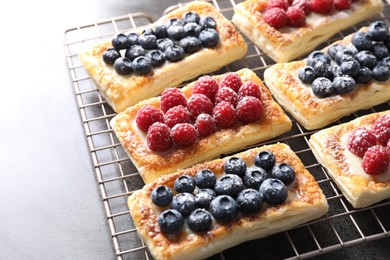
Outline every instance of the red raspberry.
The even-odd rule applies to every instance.
[[[172,145],[172,140],[169,127],[164,124],[160,122],[156,122],[151,126],[150,127],[148,132],[146,136],[148,148],[155,152],[162,152],[166,151],[170,149]]]
[[[153,123],[158,122],[162,122],[164,121],[164,117],[162,111],[157,108],[152,106],[146,105],[139,109],[136,116],[136,123],[139,129],[140,129],[144,132],[147,132],[149,128]]]
[[[338,10],[345,10],[350,8],[352,1],[350,0],[334,0],[335,8]]]
[[[180,123],[188,123],[191,121],[191,117],[189,112],[186,108],[181,105],[170,108],[165,114],[164,117],[164,122],[167,126],[171,128]]]
[[[218,84],[214,78],[210,76],[202,76],[204,77],[200,77],[195,83],[193,87],[192,94],[203,94],[207,96],[210,100],[214,100],[214,97],[218,89]]]
[[[187,101],[184,95],[180,89],[176,88],[166,88],[161,94],[161,101],[160,105],[161,109],[164,113],[168,111],[171,108],[176,106],[181,105],[185,107],[187,106]]]
[[[259,99],[251,96],[247,96],[242,99],[238,104],[236,110],[237,108],[237,115],[239,120],[245,123],[255,122],[256,121],[262,118],[264,114],[264,108],[262,104]]]
[[[202,113],[204,114],[200,114],[197,118],[194,125],[196,130],[199,137],[204,137],[209,135],[215,132],[216,130],[216,126],[214,118],[211,115]]]
[[[389,156],[387,153],[386,148],[382,146],[378,145],[377,145],[367,149],[366,153],[364,155],[362,162],[362,166],[365,172],[370,175],[376,175],[385,172],[389,166],[390,163]]]
[[[213,116],[217,126],[218,126],[222,128],[228,128],[234,125],[237,119],[237,118],[234,107],[229,103],[224,101],[223,101],[215,105],[213,112]]]
[[[268,9],[264,14],[264,19],[268,24],[276,29],[278,29],[282,28],[287,25],[288,18],[287,17],[285,10],[284,10],[280,8],[270,8],[272,9]]]
[[[236,92],[230,88],[226,87],[219,88],[215,96],[215,104],[225,101],[231,104],[235,107],[237,104],[238,100],[238,96]]]
[[[286,10],[290,6],[289,1],[285,0],[268,0],[267,5],[268,9],[274,8],[275,7],[280,8]]]
[[[287,24],[291,27],[303,27],[305,24],[306,19],[305,12],[297,7],[289,7],[286,13],[288,20]]]
[[[195,143],[197,138],[197,134],[194,126],[190,124],[186,123],[182,123],[176,125],[172,128],[171,133],[174,143],[178,145],[183,147],[191,145]]]
[[[307,0],[309,1],[308,3],[311,10],[317,13],[326,14],[332,12],[334,8],[334,0]]]
[[[202,94],[196,94],[192,95],[188,102],[187,108],[193,118],[196,119],[201,113],[212,114],[213,106],[213,104],[208,97]]]
[[[354,154],[360,157],[363,157],[368,148],[372,147],[372,146],[376,145],[376,138],[371,131],[370,131],[365,128],[358,128],[353,131],[353,133],[352,131],[348,137],[347,146],[350,151]]]
[[[226,87],[233,89],[236,93],[237,93],[242,84],[242,82],[241,78],[238,74],[234,72],[230,72],[225,74],[219,83],[219,88]]]
[[[310,9],[308,4],[306,0],[294,0],[291,6],[294,7],[296,7],[304,11],[306,15],[310,13]]]
[[[382,116],[376,120],[371,130],[376,137],[379,143],[380,143],[385,146],[390,138],[390,114],[387,114]]]
[[[240,98],[242,98],[246,96],[252,96],[260,99],[261,97],[261,92],[259,86],[255,83],[251,81],[246,81],[241,87],[238,92]]]

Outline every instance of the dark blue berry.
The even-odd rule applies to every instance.
[[[143,30],[141,34],[148,35],[154,34],[154,32],[152,28],[145,28],[147,29]]]
[[[300,68],[298,75],[298,77],[302,82],[311,84],[314,80],[316,77],[315,73],[313,68],[309,66],[305,66],[305,67]]]
[[[252,214],[256,213],[261,210],[261,209],[263,205],[263,195],[258,192],[257,190],[253,189],[246,189],[241,192],[238,194],[236,202],[237,202],[237,206],[239,211],[245,214]]]
[[[266,170],[260,167],[254,166],[247,168],[247,170],[243,179],[243,182],[246,187],[258,190],[258,189],[263,181],[268,178],[269,178],[269,175]]]
[[[173,192],[172,191],[169,187],[162,185],[155,188],[154,188],[151,194],[151,198],[153,203],[158,206],[160,207],[164,207],[170,204],[172,200],[173,196]]]
[[[313,69],[318,61],[322,61],[327,64],[330,65],[331,63],[331,59],[329,55],[321,51],[314,51],[310,53],[307,58],[307,65],[313,67]]]
[[[196,207],[200,208],[204,208],[208,209],[212,200],[216,197],[216,194],[214,190],[207,188],[201,188],[195,196]]]
[[[217,24],[215,20],[213,20],[215,19],[209,16],[205,16],[200,19],[199,24],[201,25],[203,29],[209,28],[216,29]]]
[[[283,182],[277,179],[271,178],[266,180],[260,185],[259,192],[263,194],[264,201],[269,204],[271,205],[275,205],[283,203],[287,199],[288,195],[288,191],[287,188]]]
[[[167,28],[172,25],[179,25],[183,26],[184,24],[182,20],[181,19],[173,18],[169,20],[168,20],[165,25]]]
[[[196,207],[195,200],[195,196],[190,193],[179,193],[173,197],[172,204],[172,208],[178,211],[185,217],[189,215]]]
[[[110,48],[105,51],[104,52],[102,56],[103,60],[106,64],[110,64],[110,65],[114,64],[115,60],[122,56],[120,54],[115,48]]]
[[[272,177],[273,178],[281,180],[285,185],[288,185],[294,182],[295,178],[295,171],[293,167],[290,164],[286,163],[279,163],[281,164],[276,164],[273,168],[271,173]]]
[[[120,50],[129,48],[131,44],[130,41],[126,35],[122,33],[121,33],[112,39],[112,44],[115,49]]]
[[[167,27],[163,24],[158,24],[154,29],[154,35],[159,39],[165,38],[168,37],[167,31]]]
[[[128,40],[129,38],[130,45],[138,45],[138,37],[139,37],[137,33],[129,33],[128,36]]]
[[[174,189],[179,193],[185,192],[190,193],[191,193],[194,191],[195,187],[195,182],[193,178],[191,176],[187,175],[182,175],[175,180],[174,185]]]
[[[183,217],[177,210],[172,209],[168,209],[161,213],[159,217],[158,218],[158,224],[162,232],[168,234],[178,234],[182,227],[184,222]]]
[[[150,60],[153,67],[158,67],[164,64],[165,62],[165,55],[162,51],[158,50],[150,50],[146,55],[146,57]]]
[[[179,40],[186,36],[186,34],[182,25],[177,24],[173,24],[175,25],[172,25],[167,28],[167,32],[170,39],[175,40]]]
[[[356,60],[359,62],[362,67],[367,67],[371,69],[372,68],[377,64],[377,60],[375,56],[372,52],[365,50],[363,51],[361,51],[355,55]]]
[[[247,167],[246,163],[241,158],[235,157],[230,157],[229,159],[225,161],[224,168],[225,173],[228,174],[233,174],[237,175],[242,178],[245,174]]]
[[[125,51],[125,57],[133,61],[134,59],[138,57],[143,56],[147,53],[146,52],[141,46],[137,45],[133,45]]]
[[[314,67],[314,71],[316,75],[316,77],[323,77],[331,79],[333,78],[332,66],[324,61],[323,60],[319,60],[315,63]]]
[[[199,23],[200,19],[200,16],[195,12],[189,11],[191,12],[184,13],[182,17],[182,19],[184,22],[185,23],[191,23],[189,22]]]
[[[356,88],[356,83],[354,79],[349,76],[345,75],[344,76],[336,77],[333,82],[333,88],[335,92],[335,93],[339,94],[348,93],[352,91]]]
[[[197,38],[193,36],[188,36],[180,40],[179,45],[179,46],[183,48],[186,53],[193,53],[201,49],[202,48],[202,44],[200,40]]]
[[[214,218],[218,221],[224,222],[228,222],[235,219],[236,215],[237,217],[238,210],[236,201],[231,197],[227,195],[222,195],[218,196],[211,202],[210,207],[210,212]]]
[[[379,61],[380,60],[388,56],[389,56],[389,52],[387,47],[384,44],[380,43],[374,43],[373,48],[373,53],[376,57]]]
[[[201,31],[202,31],[202,27],[198,24],[194,23],[188,23],[184,25],[184,31],[185,31],[187,36],[193,36],[198,37]]]
[[[359,72],[354,78],[356,83],[362,83],[362,84],[370,82],[372,78],[372,72],[369,68],[365,67],[361,67],[360,71]]]
[[[368,28],[368,34],[372,39],[374,41],[384,41],[387,36],[388,31],[389,33],[388,26],[382,21],[374,21],[376,22],[372,22]]]
[[[358,61],[354,59],[352,60],[343,62],[340,66],[340,69],[343,74],[348,75],[352,77],[356,76],[358,73],[360,69],[360,65]]]
[[[340,76],[344,75],[343,74],[341,71],[341,68],[339,66],[335,65],[333,66],[332,67],[333,78]]]
[[[121,75],[127,75],[131,73],[132,71],[131,62],[129,59],[120,57],[121,58],[116,59],[114,63],[114,68],[116,72],[117,73]]]
[[[330,46],[327,52],[330,56],[334,59],[337,52],[341,50],[346,50],[347,48],[346,46],[339,44],[334,44]]]
[[[217,195],[228,195],[235,198],[242,189],[244,188],[242,180],[238,175],[233,174],[229,174],[225,176],[224,176],[217,180],[214,190],[215,191]]]
[[[135,58],[132,62],[132,67],[134,72],[139,75],[144,75],[149,73],[150,72],[152,68],[151,61],[147,58],[143,56],[142,56]]]
[[[185,54],[184,49],[179,46],[176,45],[168,47],[165,51],[165,56],[168,61],[174,62],[179,61],[183,59]]]
[[[383,42],[384,45],[389,49],[390,49],[390,34],[389,32]]]
[[[194,179],[197,187],[198,186],[200,188],[209,188],[213,189],[215,185],[216,181],[216,177],[214,173],[211,170],[207,169],[203,169],[201,170],[200,170],[196,173]]]
[[[167,38],[161,38],[163,39],[158,39],[157,41],[157,45],[158,49],[159,49],[164,52],[165,52],[165,50],[169,47],[174,46],[174,42],[171,39]]]
[[[378,62],[378,65],[382,65],[387,66],[390,68],[390,57],[386,57],[384,58]]]
[[[343,62],[353,60],[355,55],[351,50],[347,48],[348,49],[343,49],[336,52],[335,56],[335,60],[338,65],[342,64]]]
[[[317,97],[322,98],[328,97],[332,95],[334,92],[333,85],[332,87],[332,83],[329,79],[322,77],[318,77],[320,78],[315,79],[312,84],[312,88],[313,92]]]
[[[143,34],[139,36],[138,41],[140,46],[145,49],[153,49],[157,47],[157,37],[155,35],[151,34]]]
[[[213,47],[217,45],[219,41],[219,36],[216,30],[211,28],[205,28],[199,35],[199,39],[204,47]]]
[[[195,232],[204,232],[208,231],[211,227],[212,223],[212,219],[211,215],[207,210],[203,209],[196,209],[188,216],[187,220],[187,224],[190,229]]]
[[[352,43],[359,51],[366,50],[371,50],[373,45],[372,38],[367,33],[363,32],[357,32],[353,35],[352,39]]]
[[[372,71],[372,75],[375,80],[382,82],[388,80],[390,76],[390,69],[388,66],[384,65],[378,65],[374,67]]]
[[[258,167],[265,169],[267,171],[271,170],[273,167],[276,161],[275,155],[271,152],[266,150],[261,152],[260,152],[255,156],[254,160],[254,164]]]

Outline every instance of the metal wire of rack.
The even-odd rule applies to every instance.
[[[110,119],[116,114],[102,97],[79,60],[78,53],[85,47],[97,42],[111,38],[115,34],[149,24],[154,20],[146,13],[137,13],[116,17],[69,29],[65,33],[64,46],[66,58],[87,141],[94,167],[97,184],[100,190],[110,232],[117,259],[152,259],[145,245],[138,235],[130,216],[127,206],[127,197],[136,190],[142,188],[143,182],[133,165],[124,151],[109,125]],[[273,251],[269,255],[269,259],[301,259],[308,258],[336,250],[374,240],[390,237],[390,199],[385,200],[368,208],[360,209],[352,208],[323,167],[317,162],[308,145],[308,139],[314,131],[308,131],[293,120],[293,126],[291,131],[276,138],[257,145],[279,142],[285,142],[295,151],[311,174],[315,177],[327,198],[330,208],[329,212],[322,218],[299,226],[290,230],[261,239],[247,242],[216,255],[209,259],[234,259],[238,257],[252,259],[260,256],[264,259],[268,258],[264,251]],[[228,71],[235,71],[244,67],[252,69],[263,80],[263,71],[275,62],[264,54],[246,38],[248,46],[248,52],[244,58],[226,66],[214,74],[218,74]],[[242,1],[236,0],[211,0],[217,9],[228,19],[232,18],[234,5]],[[390,109],[390,101],[363,111],[359,111],[341,119],[332,125],[343,123],[365,114]],[[362,26],[370,23],[366,21],[338,33],[322,45],[316,48],[321,48],[355,31]],[[384,12],[373,19],[380,19],[389,23],[390,7],[386,2]],[[279,250],[270,250],[275,245]],[[174,6],[167,9],[167,11],[174,9]]]

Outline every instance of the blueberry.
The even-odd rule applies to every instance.
[[[153,67],[158,67],[164,64],[165,62],[165,55],[162,51],[158,50],[150,50],[146,55],[146,57],[150,60]]]
[[[161,213],[159,217],[158,218],[158,224],[162,232],[168,234],[178,234],[182,227],[184,222],[183,217],[177,210],[172,209],[168,209]]]
[[[388,66],[384,65],[378,65],[374,67],[372,71],[372,75],[375,80],[382,82],[388,80],[390,76],[390,69]]]
[[[186,53],[193,53],[201,49],[202,48],[202,44],[200,40],[197,38],[193,36],[188,36],[180,40],[179,45],[179,46],[183,48]]]
[[[233,174],[237,175],[242,178],[245,174],[247,167],[246,163],[241,158],[235,157],[230,157],[229,159],[225,161],[224,168],[225,173],[228,174]]]
[[[354,59],[352,60],[343,62],[340,66],[340,69],[343,74],[348,75],[352,77],[356,76],[358,73],[360,69],[360,65],[358,61]]]
[[[187,220],[187,224],[190,229],[195,232],[204,232],[208,231],[211,227],[212,223],[212,219],[211,215],[207,210],[203,209],[196,209],[188,216]]]
[[[125,49],[129,48],[131,44],[130,41],[126,35],[122,33],[121,33],[112,39],[112,44],[114,48],[118,50]]]
[[[340,76],[344,75],[343,74],[341,71],[341,68],[339,66],[335,65],[333,66],[332,67],[333,78]]]
[[[390,57],[386,57],[384,58],[377,63],[381,65],[388,66],[390,69]]]
[[[154,29],[154,35],[159,39],[168,37],[167,31],[167,27],[163,24],[158,24]]]
[[[219,36],[216,30],[211,28],[205,28],[199,35],[199,39],[204,47],[213,47],[217,45],[219,41]]]
[[[153,189],[151,196],[152,202],[156,205],[160,207],[164,207],[170,204],[172,200],[173,196],[173,192],[172,191],[169,187],[162,185],[160,185]]]
[[[266,180],[260,185],[259,192],[263,194],[264,201],[269,204],[271,205],[275,205],[283,203],[287,198],[288,197],[288,193],[287,188],[283,182],[277,179],[271,178]]]
[[[384,45],[389,49],[390,49],[390,34],[389,32],[383,42]]]
[[[172,25],[167,28],[167,32],[170,39],[175,40],[179,40],[186,36],[186,34],[182,25],[177,24],[173,24],[175,25]]]
[[[104,52],[102,56],[103,60],[106,64],[110,64],[110,65],[114,64],[115,60],[122,56],[120,54],[115,48],[110,48],[105,51]]]
[[[145,28],[147,29],[143,30],[141,34],[148,35],[154,35],[154,32],[152,28]]]
[[[125,57],[133,61],[134,59],[138,57],[143,56],[147,53],[145,51],[141,46],[137,45],[133,45],[128,48],[125,53]]]
[[[382,21],[376,21],[372,23],[371,23],[369,27],[368,28],[368,34],[372,39],[374,41],[383,41],[387,37],[387,33],[389,32],[387,25]]]
[[[138,41],[140,46],[145,49],[153,49],[157,47],[157,37],[155,35],[151,34],[143,34],[139,36]]]
[[[359,62],[361,66],[363,66],[367,67],[371,69],[372,68],[377,64],[377,60],[375,56],[372,52],[365,50],[366,51],[361,51],[355,55],[356,60]]]
[[[132,71],[131,62],[129,59],[120,57],[121,58],[116,59],[114,63],[114,68],[116,72],[117,73],[121,75],[127,75],[131,73]]]
[[[313,92],[317,97],[322,98],[328,97],[332,95],[334,92],[333,85],[332,87],[332,83],[329,79],[322,77],[318,77],[320,78],[315,79],[312,84],[312,88]]]
[[[316,77],[315,73],[313,68],[309,66],[305,66],[305,67],[300,68],[298,75],[298,77],[302,82],[307,83],[312,83]]]
[[[316,75],[316,77],[323,77],[331,79],[333,78],[332,66],[324,61],[323,60],[319,60],[315,63],[314,67],[314,71]]]
[[[246,187],[254,189],[258,189],[263,181],[268,178],[269,178],[269,175],[266,170],[260,167],[254,166],[247,168],[247,170],[243,179],[243,182]]]
[[[331,63],[331,59],[329,55],[321,51],[312,51],[307,58],[307,65],[310,66],[314,68],[315,64],[319,61],[323,61],[325,63],[330,65]]]
[[[195,12],[189,11],[191,12],[184,13],[182,17],[182,19],[184,22],[185,23],[191,23],[189,22],[199,23],[200,19],[200,16]]]
[[[198,191],[199,192],[195,195],[195,199],[196,207],[200,208],[204,208],[208,209],[212,200],[216,197],[216,194],[214,190],[207,188],[203,188]]]
[[[339,44],[334,44],[330,46],[327,52],[330,56],[334,59],[337,52],[341,50],[346,50],[347,48],[346,46]]]
[[[225,176],[224,176],[217,180],[214,190],[215,191],[217,195],[228,195],[235,198],[242,189],[244,188],[243,183],[241,179],[238,175],[233,174],[229,174]]]
[[[184,24],[182,20],[177,18],[173,18],[169,20],[168,20],[165,25],[167,28],[172,25],[179,25],[183,26]]]
[[[236,201],[237,202],[237,206],[239,211],[245,214],[252,214],[256,213],[261,210],[261,209],[263,205],[263,195],[258,192],[257,190],[253,189],[246,189],[239,193],[239,194]]]
[[[188,23],[184,25],[184,31],[185,31],[187,36],[193,36],[198,37],[201,31],[202,31],[202,27],[198,24],[191,22],[193,23]]]
[[[266,150],[261,152],[260,152],[255,156],[254,160],[254,164],[258,167],[260,167],[266,170],[267,171],[272,169],[276,161],[275,155],[271,152]]]
[[[143,56],[142,56],[135,58],[132,62],[132,67],[134,72],[139,75],[144,75],[149,73],[150,72],[152,67],[151,62],[149,59]]]
[[[295,171],[293,167],[290,164],[286,163],[279,163],[281,164],[276,164],[273,168],[271,173],[272,177],[273,178],[281,180],[285,185],[288,185],[294,182],[295,178]]]
[[[366,50],[371,50],[373,45],[372,38],[367,33],[363,32],[357,32],[353,35],[352,39],[352,43],[359,51]]]
[[[355,59],[354,56],[355,56],[354,52],[349,49],[344,49],[336,52],[335,57],[336,58],[334,58],[337,64],[339,65],[344,62],[347,61]]]
[[[215,20],[214,19],[214,18],[207,16],[200,18],[199,24],[202,26],[203,29],[209,28],[216,29],[217,24]]]
[[[130,45],[138,45],[138,37],[139,37],[137,33],[129,33],[128,36],[128,40],[129,38]]]
[[[197,187],[198,186],[200,188],[214,188],[216,181],[216,177],[214,173],[211,170],[207,169],[203,169],[201,170],[200,170],[196,173],[194,179]]]
[[[196,207],[195,201],[195,197],[191,193],[187,193],[183,192],[185,193],[180,193],[174,196],[172,202],[172,208],[178,211],[185,217],[189,215]]]
[[[183,59],[185,54],[183,48],[179,47],[181,46],[174,45],[169,47],[165,50],[165,56],[168,61],[175,62]]]
[[[227,195],[222,195],[218,196],[211,202],[210,207],[210,212],[214,218],[218,221],[224,222],[228,222],[235,219],[236,215],[237,217],[238,210],[236,201],[231,197]]]
[[[194,191],[195,187],[195,183],[194,179],[190,176],[186,175],[182,175],[175,180],[174,185],[174,189],[179,193],[188,192],[186,193],[191,193]]]
[[[373,48],[373,53],[376,57],[379,60],[388,56],[389,56],[389,52],[387,47],[384,44],[380,43],[374,43]]]
[[[340,94],[347,93],[353,91],[356,87],[356,83],[354,79],[349,76],[345,75],[344,76],[336,77],[333,82],[333,88],[335,92],[335,93]]]
[[[161,38],[163,39],[158,39],[157,42],[157,48],[160,49],[160,50],[165,52],[165,50],[169,47],[174,46],[174,42],[171,39],[167,38]]]
[[[372,77],[372,72],[369,68],[365,67],[361,67],[360,71],[359,72],[354,78],[356,83],[367,83],[371,81]]]

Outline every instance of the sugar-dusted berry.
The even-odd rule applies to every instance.
[[[216,130],[216,124],[214,119],[211,115],[203,113],[197,117],[197,118],[194,124],[196,130],[199,137],[204,137],[209,135],[215,132]]]
[[[232,126],[236,123],[237,118],[235,109],[234,108],[230,103],[223,101],[216,105],[213,111],[213,116],[217,126],[223,128],[228,128]]]
[[[197,134],[194,126],[188,123],[182,123],[174,126],[171,131],[172,138],[174,143],[178,145],[183,147],[191,145],[195,143],[197,138]]]
[[[237,116],[239,120],[245,123],[255,122],[256,121],[262,118],[264,114],[264,108],[261,102],[258,98],[247,96],[240,100],[237,106]]]
[[[372,132],[376,137],[378,141],[379,142],[383,145],[385,145],[389,142],[390,138],[390,114],[382,115],[382,116],[376,120],[371,130]]]
[[[308,3],[308,1],[304,0],[293,0],[291,6],[296,7],[304,11],[306,15],[310,13],[310,9]]]
[[[202,94],[193,94],[189,100],[188,101],[187,108],[193,118],[196,119],[201,113],[212,114],[213,108],[213,104],[210,99],[206,96]]]
[[[186,108],[181,105],[170,108],[165,114],[164,117],[164,122],[167,126],[171,128],[180,123],[188,123],[191,121],[191,117],[189,112]]]
[[[241,77],[236,73],[234,72],[229,72],[231,73],[227,73],[224,75],[219,83],[219,88],[226,87],[233,89],[236,92],[238,92],[239,88],[241,87],[242,83]]]
[[[385,147],[378,145],[377,145],[367,149],[366,153],[364,155],[362,162],[362,166],[365,172],[370,175],[375,175],[380,174],[386,171],[389,166],[390,161],[389,156]]]
[[[225,101],[231,104],[235,107],[237,104],[238,100],[238,96],[236,92],[232,89],[228,87],[221,87],[223,88],[219,88],[215,96],[215,104]]]
[[[334,0],[309,0],[309,5],[311,10],[317,13],[326,14],[332,12],[334,8]]]
[[[372,146],[376,145],[376,138],[372,132],[365,128],[358,128],[353,131],[352,131],[348,137],[347,147],[352,153],[360,157],[363,157],[368,148],[372,147]]]
[[[209,98],[210,100],[214,100],[214,97],[218,89],[218,84],[214,78],[210,76],[206,75],[199,78],[195,83],[192,90],[192,94],[203,94]]]
[[[268,0],[267,3],[267,7],[270,8],[276,7],[279,8],[286,10],[289,6],[290,5],[288,1],[286,0]]]
[[[297,7],[289,7],[286,12],[286,15],[288,19],[287,25],[291,27],[302,27],[305,25],[306,21],[306,17],[305,12],[301,9]]]
[[[164,117],[162,111],[157,108],[152,106],[146,105],[141,108],[137,113],[136,118],[136,123],[139,129],[141,129],[143,132],[147,132],[149,128],[153,123],[158,122],[162,122],[164,121]]]
[[[261,92],[259,86],[260,85],[258,85],[252,81],[248,81],[244,83],[243,84],[239,90],[238,93],[240,99],[241,99],[246,96],[252,96],[260,99],[261,97]]]
[[[268,24],[276,29],[279,29],[284,27],[287,25],[288,19],[285,10],[280,8],[274,7],[276,8],[272,8],[265,11],[264,15],[264,19]]]
[[[148,148],[155,152],[162,152],[166,151],[170,149],[172,145],[172,138],[171,136],[169,127],[164,124],[160,122],[156,122],[151,126],[150,127],[146,137],[147,141]]]
[[[350,8],[352,1],[350,0],[334,0],[334,4],[336,9],[339,10],[345,10]]]
[[[165,113],[166,112],[171,108],[176,106],[181,105],[185,107],[187,106],[187,101],[184,95],[180,89],[176,88],[166,88],[161,94],[161,99],[160,106],[161,110]]]

